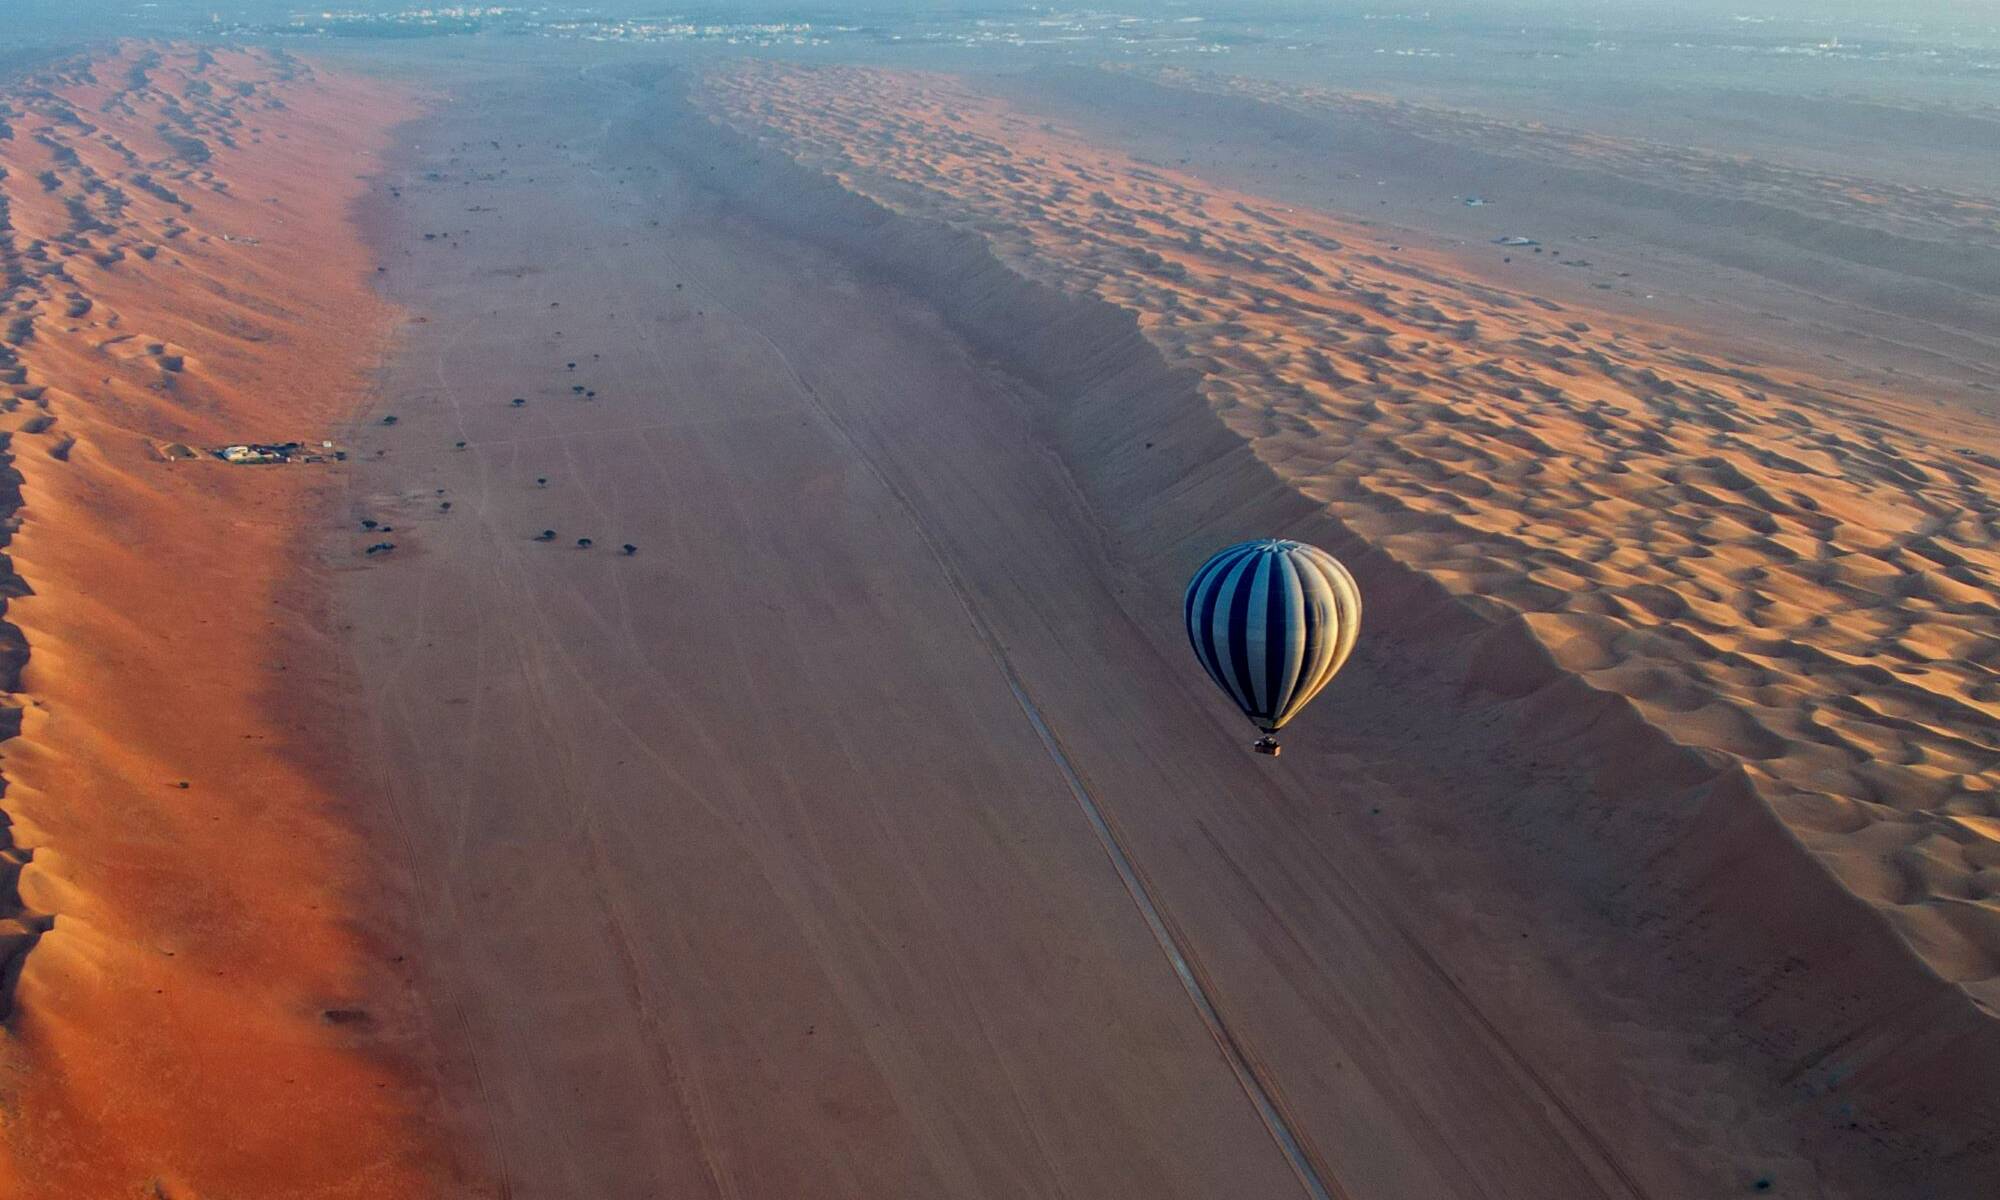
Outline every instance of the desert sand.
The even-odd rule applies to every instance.
[[[1260,196],[1272,210],[1295,206],[1339,214],[1352,232],[1377,231],[1370,241],[1424,248],[1466,275],[1591,312],[1693,331],[1744,359],[1799,368],[1831,385],[1999,411],[2000,223],[1991,197],[2000,185],[1992,151],[2000,129],[1987,112],[1822,96],[1809,102],[1697,89],[1612,97],[1482,98],[1485,108],[1164,68],[1156,72],[1049,70],[982,80],[980,86],[1092,143],[1111,143],[1146,164]],[[1494,244],[1508,235],[1531,237],[1540,248]]]
[[[20,733],[5,744],[7,1023],[0,1050],[0,1193],[18,1197],[416,1196],[435,1193],[451,1165],[413,1121],[429,1085],[401,1065],[414,1033],[386,912],[364,904],[356,797],[335,783],[344,672],[313,579],[316,547],[302,537],[334,482],[322,467],[234,468],[212,459],[170,460],[162,448],[318,436],[359,402],[388,321],[345,209],[410,100],[395,89],[326,75],[283,55],[136,46],[51,67],[0,92],[0,270],[5,270],[0,405],[7,414],[9,717]]]
[[[362,759],[403,824],[422,988],[449,1029],[451,1120],[515,1193],[1294,1195],[1300,1188],[1099,844],[1069,777],[1104,816],[1320,1187],[1328,1195],[1690,1195],[1776,1180],[1806,1195],[1967,1194],[1988,1167],[1993,1025],[1959,980],[1944,979],[1772,815],[1794,762],[1744,756],[1734,666],[1755,636],[1695,660],[1668,619],[1683,568],[1751,613],[1849,577],[1729,577],[1774,555],[1744,523],[1791,519],[1804,486],[1901,487],[1867,466],[1902,453],[1959,496],[1990,466],[1827,411],[1811,380],[1756,371],[1343,239],[1333,223],[1129,167],[937,78],[751,68],[706,82],[707,102],[761,144],[686,111],[675,74],[602,62],[524,72],[499,57],[458,67],[453,100],[413,129],[367,210],[390,296],[410,314],[359,448],[343,538],[358,555],[373,520],[397,526],[396,554],[342,577],[337,596],[368,691]],[[1176,588],[1201,554],[1246,532],[1306,535],[1357,562],[1374,602],[1365,646],[1279,763],[1249,763],[1240,726],[1182,657]],[[1557,445],[1615,440],[1668,500],[1717,495],[1705,529]],[[1724,502],[1764,453],[1816,457],[1793,508]],[[1803,669],[1768,687],[1770,741],[1793,746]],[[1587,503],[1632,522],[1599,553],[1575,540]],[[1663,426],[1716,460],[1661,479]],[[1709,716],[1667,729],[1659,695],[1711,690]],[[1940,637],[1977,635],[1977,615],[1941,607],[1920,620]],[[1512,550],[1561,528],[1564,557],[1520,567]],[[1659,675],[1656,693],[1608,690],[1625,658]],[[1982,728],[1940,677],[1937,721]],[[1773,448],[1727,445],[1729,420],[1758,422]],[[1549,593],[1596,595],[1601,613],[1541,602]],[[1476,501],[1507,487],[1539,517]],[[1558,657],[1536,624],[1576,622]],[[1829,704],[1845,738],[1871,727]],[[1581,636],[1613,661],[1580,668]]]
[[[737,63],[690,75],[638,53],[484,43],[325,60],[143,48],[55,73],[8,98],[9,342],[21,526],[12,543],[24,724],[0,763],[21,877],[2,1177],[36,1195],[1279,1197],[1977,1197],[1997,1167],[1993,544],[2000,438],[1982,411],[1746,353],[1724,334],[1539,291],[1359,222],[1131,157],[1022,100],[943,75]],[[1177,600],[1188,570],[1222,543],[1273,533],[1325,544],[1354,568],[1369,602],[1361,646],[1272,762],[1186,655]],[[326,436],[347,459],[255,470],[165,457],[163,446]],[[361,82],[341,61],[426,85]]]
[[[1124,310],[1264,469],[1251,473],[1206,442],[1192,455],[1145,419],[1065,412],[1057,423],[1079,473],[1124,520],[1125,553],[1167,588],[1195,562],[1170,514],[1183,506],[1234,531],[1281,512],[1367,562],[1374,593],[1439,598],[1398,649],[1454,674],[1483,721],[1512,721],[1518,754],[1541,766],[1606,757],[1606,775],[1559,807],[1509,814],[1540,841],[1592,853],[1580,877],[1631,871],[1632,886],[1657,886],[1661,855],[1715,856],[1696,888],[1744,889],[1714,919],[1784,930],[1796,905],[1851,939],[1818,970],[1805,950],[1752,968],[1806,977],[1746,986],[1739,1018],[1793,987],[1825,1007],[1808,1025],[1767,1035],[1787,1079],[1818,1068],[1836,1089],[1871,1070],[1835,1048],[1866,1043],[1895,1058],[1890,978],[1904,976],[1953,1013],[1920,1035],[1991,1045],[1996,927],[1992,817],[1996,429],[1981,412],[1719,354],[1701,331],[1609,318],[1463,273],[1365,229],[1119,157],[942,76],[754,67],[710,79],[710,104],[747,132],[899,213],[974,232],[1017,272]],[[1972,1074],[1935,1083],[1978,1129],[1991,1122],[1992,1089]],[[1812,876],[1818,866],[1873,906],[1902,944]],[[1666,886],[1633,919],[1690,921]],[[1690,786],[1708,789],[1702,812],[1679,825]],[[1920,980],[1931,971],[1964,989],[1953,1001]],[[1116,388],[1089,379],[1085,406]],[[1749,833],[1770,812],[1786,832]],[[1722,961],[1724,943],[1692,951]]]
[[[1201,371],[1203,395],[1269,468],[1371,546],[1444,588],[1496,627],[1524,629],[1552,667],[1631,703],[1642,718],[1716,764],[1738,765],[1801,837],[1943,972],[1991,1007],[2000,999],[2000,843],[1995,843],[1992,769],[2000,752],[2000,686],[1994,679],[2000,427],[1976,414],[1712,355],[1697,331],[1633,326],[1442,272],[1433,260],[1307,213],[1270,214],[1253,196],[1217,192],[1049,133],[947,81],[904,75],[746,71],[720,85],[719,103],[791,138],[788,149],[913,212],[960,204],[959,221],[988,221],[1010,263],[1133,311],[1170,363]],[[1542,681],[1511,661],[1483,685],[1520,692]]]

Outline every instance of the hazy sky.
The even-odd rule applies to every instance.
[[[957,14],[1089,9],[1120,12],[1284,18],[1347,25],[1367,14],[1426,14],[1433,29],[1517,21],[1534,26],[1679,26],[1746,16],[1765,16],[1837,35],[1844,24],[1861,29],[1886,25],[2000,29],[2000,0],[1086,0],[1038,5],[1007,0],[692,0],[577,0],[576,7],[623,15],[686,15],[708,20],[863,14],[879,19],[910,13]],[[215,13],[231,19],[277,20],[324,10],[388,11],[471,0],[151,0],[0,0],[0,53],[8,43],[51,37],[101,37],[184,28]],[[517,7],[564,7],[564,0],[514,0]],[[479,0],[505,6],[509,0]]]
[[[1865,20],[1899,20],[1916,16],[1947,16],[1966,21],[2000,21],[2000,0],[1082,0],[1076,3],[1029,4],[1003,0],[699,0],[586,0],[577,6],[654,15],[733,12],[750,15],[808,10],[892,13],[918,11],[967,13],[1000,10],[1087,8],[1105,10],[1284,14],[1293,17],[1430,12],[1438,20],[1454,15],[1480,16],[1617,14],[1654,18],[1698,12],[1733,15],[1833,16]],[[192,17],[218,11],[233,16],[279,17],[325,9],[391,10],[425,5],[418,0],[154,0],[0,0],[0,33],[12,17],[65,18],[84,21],[152,12]],[[522,8],[552,2],[548,0],[515,0]],[[508,0],[480,0],[505,6]]]

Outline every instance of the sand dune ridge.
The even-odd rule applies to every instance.
[[[357,833],[340,818],[334,752],[301,713],[324,719],[343,695],[306,568],[330,478],[323,468],[242,469],[164,449],[321,436],[365,398],[367,355],[384,331],[345,206],[408,100],[394,88],[325,75],[284,53],[131,43],[49,65],[0,90],[0,435],[5,437],[10,566],[0,682],[22,706],[8,711],[0,877],[0,951],[15,1003],[0,1033],[0,1194],[46,1197],[127,1195],[398,1196],[438,1194],[439,1162],[408,1118],[412,1098],[385,1050],[412,1034],[357,908]]]
[[[1672,330],[1628,328],[1451,274],[1364,231],[1206,188],[1034,129],[996,104],[938,78],[762,71],[716,82],[718,104],[785,137],[789,151],[894,206],[976,227],[1020,270],[1131,309],[1170,358],[1202,371],[1205,398],[1282,475],[1367,539],[1495,618],[1516,614],[1565,669],[1628,700],[1683,744],[1739,762],[1793,828],[1858,892],[1880,902],[1939,969],[1992,1002],[2000,931],[1986,822],[1994,816],[1991,769],[2000,759],[2000,666],[1995,432],[1975,420],[1717,356]]]
[[[1313,537],[1354,562],[1373,600],[1374,634],[1458,681],[1476,737],[1531,773],[1581,784],[1555,807],[1499,806],[1484,815],[1690,987],[1686,1008],[1718,1014],[1713,1036],[1769,1063],[1787,1085],[1844,1101],[1906,1166],[1936,1161],[1938,1146],[1913,1132],[1950,1107],[1954,1162],[1991,1143],[1997,1118],[1981,1081],[1996,1053],[1990,1011],[1993,908],[1981,898],[1993,750],[1992,435],[1976,418],[1725,357],[1681,332],[1606,322],[1382,246],[1379,235],[1224,192],[1070,142],[942,78],[759,68],[707,81],[708,104],[748,135],[918,225],[839,209],[888,277],[913,281],[1014,369],[1052,376],[1073,404],[1051,418],[1129,558],[1166,590],[1212,546],[1251,531]],[[1065,296],[1108,300],[1166,359],[1143,370],[1066,300],[1027,301],[992,269],[966,265],[954,237]],[[823,229],[841,203],[826,197],[773,221]],[[1926,856],[1921,887],[1886,877],[1884,866]],[[1657,996],[1663,983],[1607,961],[1603,969]],[[731,192],[798,191],[766,177]]]
[[[16,844],[4,807],[0,807],[0,1022],[12,1011],[14,990],[27,957],[38,939],[51,926],[53,918],[29,905],[20,894],[20,874],[33,857],[33,849]],[[0,708],[0,740],[19,735],[23,713],[17,699],[21,691],[21,675],[27,661],[27,644],[18,627],[0,617],[0,688],[11,700]],[[12,465],[12,433],[0,434],[0,528],[10,540],[21,507],[20,475]],[[19,595],[26,585],[13,570],[11,560],[0,554],[0,596]],[[19,362],[11,348],[0,344],[0,370]],[[5,800],[5,778],[0,775],[0,802]],[[0,199],[0,214],[4,214],[4,199]]]

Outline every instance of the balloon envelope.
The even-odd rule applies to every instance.
[[[1356,639],[1361,612],[1360,593],[1351,575],[1334,557],[1315,547],[1289,540],[1263,539],[1234,545],[1214,555],[1194,575],[1185,595],[1185,617],[1190,643],[1208,675],[1266,733],[1280,729],[1323,689],[1348,658]]]

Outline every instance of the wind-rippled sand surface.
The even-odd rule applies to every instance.
[[[1935,175],[1899,172],[1853,154],[1852,148],[1786,145],[1785,154],[1762,157],[1648,137],[1571,128],[1450,108],[1406,103],[1395,98],[1171,69],[1156,73],[1161,84],[1186,92],[1257,100],[1282,113],[1346,118],[1427,149],[1447,143],[1480,155],[1482,168],[1494,160],[1525,159],[1561,174],[1588,164],[1631,186],[1625,198],[1636,202],[1670,192],[1722,205],[1724,219],[1739,219],[1752,209],[1782,220],[1770,229],[1775,244],[1830,254],[1879,251],[1898,272],[1967,283],[1978,291],[1991,292],[1993,255],[2000,251],[2000,204],[1963,170],[1963,160],[1977,160],[1980,142],[1995,132],[1991,112],[1903,106],[1880,101],[1849,118],[1863,131],[1885,136],[1898,124],[1912,151],[1928,132],[1925,120],[1939,122],[1966,144],[1940,148]],[[1866,231],[1895,236],[1896,240],[1856,239],[1843,247],[1837,239]],[[1758,119],[1756,100],[1739,96],[1746,125]],[[1575,122],[1601,121],[1600,115],[1579,107],[1568,113]],[[1785,97],[1769,97],[1764,106],[1789,107]]]
[[[977,229],[1017,271],[1127,308],[1172,362],[1199,370],[1203,397],[1275,473],[1369,543],[1440,583],[1490,623],[1526,626],[1541,653],[1475,665],[1481,685],[1526,694],[1557,668],[1632,703],[1645,720],[1720,765],[1738,764],[1793,831],[1853,890],[1877,905],[1934,968],[1992,1007],[2000,995],[2000,818],[1992,772],[2000,756],[2000,609],[1994,591],[2000,564],[2000,432],[1990,420],[1913,396],[1872,394],[1796,371],[1731,358],[1698,332],[1607,319],[1465,275],[1364,228],[1233,192],[1086,143],[945,76],[756,65],[708,77],[707,102],[735,124],[893,208]],[[1898,219],[1992,224],[1990,212],[1972,204],[1885,207]],[[1830,194],[1815,205],[1876,205],[1879,198]]]
[[[334,465],[246,468],[173,454],[171,447],[314,438],[358,402],[385,323],[344,210],[409,101],[395,89],[319,71],[283,54],[130,45],[50,67],[0,89],[0,437],[8,461],[7,690],[6,786],[0,862],[0,950],[10,1014],[0,1037],[0,1193],[14,1198],[411,1197],[438,1194],[438,1161],[410,1118],[420,1091],[385,1063],[415,1041],[375,913],[357,912],[359,843],[336,774],[343,677],[314,589],[312,528]]]

